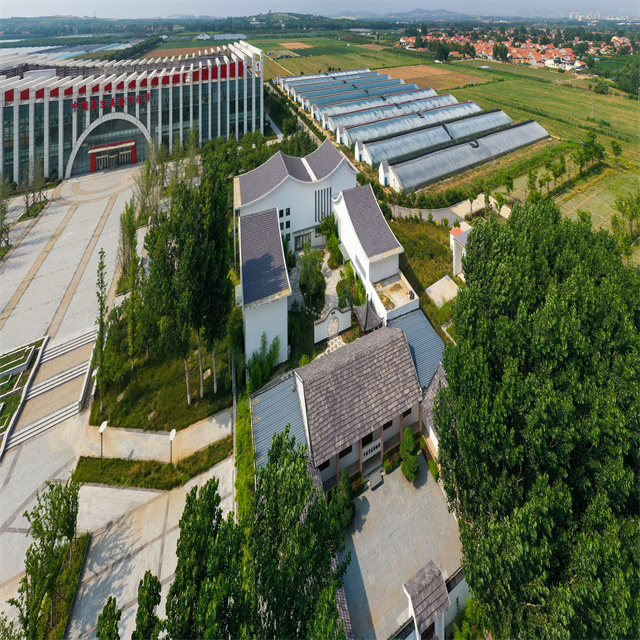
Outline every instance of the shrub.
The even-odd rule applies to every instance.
[[[430,459],[428,462],[429,468],[432,475],[435,481],[438,482],[439,478],[439,468],[437,462],[434,460]]]
[[[449,222],[447,218],[443,218],[441,224],[446,228],[448,228]]]
[[[355,515],[355,506],[353,500],[353,490],[349,476],[345,468],[343,469],[336,489],[332,498],[331,503],[335,510],[334,512],[342,529],[345,530],[350,526],[354,519]]]
[[[380,208],[385,218],[385,219],[390,220],[392,219],[392,214],[391,210],[389,206],[386,202],[382,201],[380,204]]]
[[[252,390],[257,390],[267,381],[273,370],[278,363],[280,347],[280,341],[278,335],[274,338],[270,346],[267,346],[267,339],[266,332],[263,332],[261,339],[261,346],[259,350],[254,352],[247,363],[247,370],[249,374],[250,383]]]
[[[327,243],[327,250],[329,251],[330,255],[328,262],[329,268],[333,270],[339,267],[343,262],[343,256],[340,249],[338,240],[336,236],[332,235],[329,239]]]
[[[388,458],[384,458],[384,468],[385,474],[389,474],[393,470],[393,466],[391,462]]]
[[[334,214],[325,217],[321,220],[320,227],[320,231],[328,240],[332,237],[338,237],[338,232]]]
[[[406,427],[403,434],[402,442],[400,448],[400,453],[402,460],[401,467],[404,475],[410,482],[414,482],[418,473],[418,467],[417,456],[415,452],[415,442],[413,434],[410,427]]]
[[[305,365],[310,363],[311,361],[310,357],[306,354],[303,354],[300,360],[299,365],[300,367],[305,366]]]

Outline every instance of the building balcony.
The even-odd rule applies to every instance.
[[[386,312],[387,319],[391,319],[409,312],[410,311],[419,308],[419,301],[418,296],[406,279],[400,270],[395,275],[381,280],[373,284],[375,290]]]

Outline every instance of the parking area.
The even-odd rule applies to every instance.
[[[351,561],[345,576],[344,585],[355,638],[386,640],[410,617],[407,598],[402,586],[432,559],[439,566],[445,580],[456,572],[460,565],[462,556],[457,524],[453,515],[448,512],[446,500],[440,488],[430,475],[424,456],[419,454],[419,475],[414,485],[407,481],[399,468],[384,477],[384,483],[374,490],[367,490],[356,499],[356,520],[346,538],[346,551],[351,551]]]

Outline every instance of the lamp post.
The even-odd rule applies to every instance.
[[[176,434],[176,430],[177,429],[173,428],[169,435],[170,443],[170,464],[172,468],[172,444]]]
[[[103,467],[103,434],[108,425],[108,421],[104,421],[101,425],[99,429],[100,436],[101,442],[100,469],[102,473]]]

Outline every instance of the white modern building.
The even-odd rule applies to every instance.
[[[318,228],[323,218],[331,214],[333,195],[356,186],[357,171],[351,162],[327,139],[317,150],[302,158],[292,157],[279,152],[254,170],[234,178],[234,206],[236,214],[241,217],[272,208],[277,209],[281,235],[287,240],[291,249],[295,251],[302,250],[308,241],[313,246],[321,246],[324,240]]]
[[[42,158],[45,177],[55,172],[60,178],[142,161],[146,158],[148,143],[153,139],[171,149],[176,138],[182,143],[191,129],[197,130],[200,145],[209,139],[234,135],[237,139],[249,131],[263,131],[263,77],[261,71],[263,52],[243,41],[221,47],[214,47],[200,55],[114,61],[55,59],[42,55],[2,56],[0,82],[0,117],[4,137],[0,148],[0,169],[10,181],[20,182],[26,171],[32,172],[34,158]]]
[[[405,251],[391,230],[381,211],[370,184],[345,190],[333,198],[333,206],[341,244],[344,249],[345,259],[351,260],[354,270],[364,284],[368,299],[376,313],[383,321],[387,321],[419,308],[419,298],[402,273],[399,266],[399,256]]]
[[[245,351],[247,360],[256,352],[260,350],[263,332],[269,346],[277,336],[280,345],[279,363],[287,359],[288,318],[287,299],[291,290],[279,228],[277,209],[273,208],[269,210],[243,216],[240,220],[240,255]]]
[[[458,276],[464,281],[464,276],[462,260],[466,254],[466,248],[468,237],[471,232],[471,228],[464,229],[461,227],[459,228],[453,228],[450,232],[450,246],[453,252],[453,272],[454,278]]]

